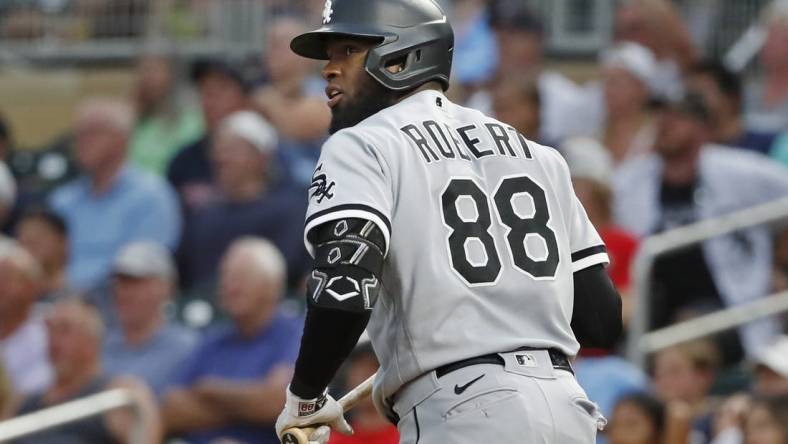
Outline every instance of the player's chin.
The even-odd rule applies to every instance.
[[[356,125],[361,119],[355,119],[352,113],[344,109],[340,104],[331,109],[331,120],[329,128],[329,134],[333,134],[341,130]]]

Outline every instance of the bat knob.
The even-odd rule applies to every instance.
[[[282,444],[308,444],[309,437],[314,429],[312,428],[301,429],[297,428],[291,428],[284,431],[281,437]]]

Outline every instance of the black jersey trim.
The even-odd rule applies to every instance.
[[[323,210],[317,212],[308,217],[305,222],[305,227],[309,225],[311,221],[334,212],[352,210],[365,211],[376,215],[386,224],[386,228],[391,232],[391,223],[388,217],[386,216],[380,211],[370,206],[361,204],[342,204],[344,205],[339,205]]]
[[[381,212],[369,206],[361,204],[346,204],[335,206],[325,210],[320,211],[308,217],[305,223],[304,236],[304,243],[307,250],[312,257],[314,257],[315,252],[309,235],[313,228],[321,224],[344,217],[368,219],[377,225],[383,234],[385,242],[384,256],[387,254],[390,242],[391,230],[391,224],[388,218]]]
[[[418,443],[420,439],[420,427],[417,414],[416,407],[414,405],[413,410],[414,419],[416,431],[416,444],[418,444]]]
[[[603,253],[607,253],[606,247],[603,245],[599,245],[597,246],[591,247],[580,250],[571,254],[571,258],[572,262],[576,262],[588,257],[598,254]]]

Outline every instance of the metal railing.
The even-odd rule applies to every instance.
[[[129,391],[124,389],[112,389],[72,401],[0,422],[0,443],[32,434],[50,428],[77,421],[104,413],[118,408],[131,407],[134,416],[134,420],[129,433],[129,444],[145,444],[145,432],[139,405]]]
[[[708,336],[763,318],[788,312],[788,290],[745,304],[725,309],[709,314],[701,316],[650,332],[642,336],[639,342],[639,348],[645,356],[677,344]]]
[[[748,227],[774,222],[788,217],[788,197],[715,218],[705,220],[649,237],[642,243],[633,263],[633,305],[634,310],[630,326],[627,347],[627,358],[633,363],[641,367],[645,365],[646,350],[642,341],[647,331],[650,320],[651,308],[652,268],[657,257],[665,253],[715,237]]]

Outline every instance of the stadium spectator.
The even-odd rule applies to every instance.
[[[518,132],[530,140],[534,140],[539,137],[541,124],[541,102],[538,85],[535,81],[527,76],[504,78],[494,84],[491,91],[493,113],[497,119],[512,126]]]
[[[633,0],[620,3],[614,17],[613,32],[614,42],[635,42],[647,48],[656,56],[657,65],[652,85],[656,98],[674,100],[683,94],[682,74],[697,61],[697,53],[686,25],[673,2],[666,0]]]
[[[210,160],[210,150],[214,133],[220,124],[227,116],[248,106],[248,84],[238,69],[229,63],[217,60],[198,60],[191,68],[191,79],[197,85],[204,123],[205,132],[198,141],[176,150],[178,152],[168,166],[167,175],[168,179],[179,195],[182,205],[187,210],[210,199],[214,192],[213,181],[214,176]]]
[[[47,354],[47,334],[43,317],[33,308],[39,296],[39,285],[42,274],[39,265],[30,253],[13,241],[1,241],[0,246],[0,319],[0,351],[14,391],[21,394],[27,394],[45,389],[52,382],[52,369]]]
[[[544,32],[542,19],[532,12],[525,3],[519,0],[497,0],[490,3],[490,24],[495,32],[499,55],[499,64],[493,83],[508,78],[520,78],[525,75],[535,78],[538,86],[541,104],[540,114],[540,133],[536,139],[554,144],[569,136],[591,134],[597,125],[596,119],[566,119],[566,115],[574,115],[583,111],[587,105],[587,95],[579,86],[557,71],[551,71],[544,68]],[[468,99],[468,106],[487,112],[492,110],[492,99],[488,90],[481,90]]]
[[[610,444],[669,444],[664,440],[666,421],[665,404],[652,396],[645,393],[634,393],[622,397],[615,406],[610,423],[606,429],[606,435]]]
[[[683,100],[671,104],[659,117],[657,139],[654,153],[626,164],[617,173],[614,182],[614,220],[621,226],[639,236],[644,236],[733,212],[788,195],[788,175],[786,169],[762,156],[749,152],[710,145],[710,113],[701,96],[689,94]],[[696,246],[665,254],[658,259],[653,272],[652,327],[662,327],[675,320],[682,310],[704,311],[714,307],[736,305],[764,297],[770,290],[773,251],[773,234],[769,226],[758,226],[710,239]],[[753,352],[777,332],[776,322],[768,319],[746,325],[740,329],[741,339],[747,351]],[[723,347],[724,363],[740,360],[741,350],[733,345]]]
[[[780,396],[756,396],[752,398],[745,395],[737,395],[728,400],[720,411],[716,422],[717,434],[711,444],[783,444],[788,443],[788,397],[784,395]]]
[[[195,332],[170,322],[166,317],[165,308],[171,301],[177,286],[177,277],[174,263],[168,250],[156,243],[143,241],[132,243],[123,248],[116,258],[113,267],[115,305],[120,328],[107,333],[103,348],[103,356],[106,372],[110,375],[131,375],[145,382],[156,394],[160,394],[166,384],[172,381],[180,367],[196,346],[197,336]]]
[[[76,177],[76,169],[71,158],[71,135],[65,135],[52,144],[34,149],[18,149],[14,144],[8,121],[0,114],[0,165],[4,162],[12,177],[15,184],[15,205],[4,216],[0,214],[0,229],[7,233],[12,233],[23,210],[44,203],[48,192],[66,181]],[[0,172],[0,177],[6,175]],[[5,181],[0,178],[0,183]]]
[[[51,207],[66,220],[69,230],[69,259],[67,272],[69,284],[80,291],[91,291],[103,284],[108,276],[113,258],[122,246],[132,241],[142,239],[154,240],[170,248],[175,247],[180,235],[181,223],[176,197],[169,186],[159,178],[131,166],[127,161],[127,145],[133,123],[133,113],[127,105],[115,99],[98,98],[85,100],[78,108],[75,129],[75,153],[77,161],[83,172],[83,176],[56,189],[49,199]]]
[[[628,296],[630,287],[630,270],[638,245],[637,239],[628,231],[616,225],[612,219],[613,201],[611,186],[613,171],[613,160],[608,150],[595,139],[581,137],[569,139],[559,147],[568,165],[575,193],[586,211],[590,220],[601,236],[607,248],[611,260],[607,271],[622,296],[624,324],[627,324],[631,311],[631,301]]]
[[[610,152],[615,165],[619,165],[625,161],[645,154],[651,151],[656,135],[656,126],[649,106],[651,98],[651,90],[656,70],[656,60],[650,50],[634,42],[623,42],[604,52],[601,57],[604,91],[605,122],[599,137],[603,144]]]
[[[99,315],[93,308],[77,299],[69,299],[55,304],[47,320],[47,327],[49,338],[49,354],[55,373],[53,384],[47,389],[24,398],[15,411],[15,415],[21,415],[100,392],[112,388],[125,388],[137,402],[136,413],[130,408],[112,410],[102,416],[95,416],[45,430],[14,440],[13,444],[106,443],[127,442],[133,423],[133,413],[138,414],[143,423],[140,429],[142,442],[151,443],[160,442],[161,426],[155,401],[145,385],[131,378],[121,378],[111,379],[102,372],[101,366],[100,351],[103,329]]]
[[[675,426],[678,421],[676,411],[681,413],[682,428],[691,430],[695,442],[708,442],[712,436],[712,414],[715,407],[709,395],[712,386],[716,379],[719,365],[719,352],[712,340],[697,340],[660,350],[654,357],[653,378],[655,391],[658,397],[668,405]]]
[[[393,425],[377,411],[371,398],[367,396],[354,407],[350,415],[350,422],[355,432],[350,436],[337,433],[332,433],[328,443],[333,444],[399,444],[399,436],[397,427]],[[377,371],[379,363],[369,341],[357,345],[348,359],[345,386],[350,389],[356,387]]]
[[[700,94],[708,105],[712,116],[712,131],[711,140],[717,144],[752,150],[759,153],[768,155],[776,137],[775,133],[764,133],[748,130],[744,125],[742,113],[742,87],[740,77],[717,61],[706,60],[694,65],[690,70],[686,79],[687,89]]]
[[[10,217],[16,202],[16,183],[9,169],[4,162],[0,161],[0,229],[5,228],[7,222]],[[4,235],[0,232],[0,238]]]
[[[203,123],[201,114],[197,109],[193,108],[181,90],[178,66],[173,53],[162,46],[150,48],[137,62],[132,97],[136,110],[136,123],[129,144],[129,156],[132,162],[141,168],[162,175],[166,174],[168,165],[179,149],[199,139],[203,132]]]
[[[719,352],[714,343],[708,340],[696,340],[696,341],[684,343],[661,350],[655,354],[654,359],[653,377],[656,394],[662,399],[667,402],[678,400],[688,403],[693,410],[698,411],[706,410],[706,397],[716,377],[716,372],[719,365]]]
[[[788,7],[785,3],[773,2],[768,8],[764,16],[764,25],[767,30],[766,40],[760,52],[760,60],[762,68],[762,77],[749,85],[745,93],[745,115],[746,125],[750,130],[765,132],[780,132],[788,130],[788,47],[785,43],[788,39]]]
[[[305,194],[286,185],[278,186],[271,178],[272,163],[274,159],[277,136],[273,128],[255,112],[241,111],[230,115],[217,130],[210,153],[212,166],[219,195],[199,205],[195,205],[186,212],[183,240],[178,251],[178,259],[182,285],[185,289],[199,292],[213,287],[219,262],[227,247],[236,239],[246,234],[270,238],[284,254],[290,271],[290,283],[296,283],[305,272],[306,254],[303,244],[302,227],[306,204]]]
[[[66,296],[72,295],[76,292],[67,286],[66,267],[68,255],[68,230],[64,219],[56,213],[47,209],[31,209],[23,213],[16,226],[15,232],[17,241],[39,262],[43,274],[40,281],[41,301],[46,302],[52,302]]]
[[[610,351],[581,349],[581,350],[573,365],[577,381],[591,399],[596,403],[604,416],[610,418],[614,411],[614,407],[619,399],[628,394],[648,390],[649,382],[647,375],[637,367],[626,360]]]
[[[274,423],[285,400],[284,395],[298,351],[303,320],[283,311],[279,305],[285,289],[286,272],[284,259],[270,241],[254,238],[243,238],[233,243],[224,257],[221,268],[220,305],[230,319],[230,324],[219,327],[205,336],[194,353],[183,366],[181,375],[163,398],[163,414],[168,433],[182,436],[192,444],[208,443],[221,438],[235,439],[239,441],[272,444],[279,442],[274,430]]]
[[[298,18],[291,16],[280,18],[273,22],[267,33],[267,48],[264,55],[267,77],[266,82],[253,92],[253,105],[274,127],[279,135],[279,149],[277,153],[285,170],[286,177],[305,190],[311,184],[312,174],[316,166],[322,144],[330,122],[330,112],[326,105],[324,92],[325,82],[313,73],[314,63],[310,60],[299,56],[290,49],[290,40],[307,30],[306,24]]]
[[[453,81],[466,88],[472,88],[480,86],[489,81],[495,73],[498,63],[498,49],[494,34],[490,26],[486,0],[457,0],[452,3],[454,7],[451,16],[451,20],[455,33],[454,58],[453,65],[454,71],[452,75]]]
[[[750,423],[751,415],[755,415],[755,406],[768,404],[768,400],[788,400],[788,336],[783,335],[778,337],[764,348],[758,351],[752,363],[752,371],[754,378],[751,393],[738,393],[728,398],[717,411],[714,423],[715,437],[711,444],[745,444],[745,432],[748,436],[746,443],[768,443],[775,442],[782,444],[788,441],[788,435],[784,436],[783,441],[758,440],[753,434],[755,430],[750,429]],[[764,432],[770,429],[770,421],[765,421],[766,417],[761,411],[756,417],[761,416],[760,424]],[[785,410],[782,414],[783,421],[788,421]],[[754,434],[763,438],[770,434]]]
[[[758,399],[754,402],[747,417],[745,425],[745,444],[784,444],[788,443],[788,397],[785,396],[781,397],[777,397]]]
[[[755,364],[753,390],[756,394],[767,396],[788,396],[788,336],[782,334],[756,354],[754,361]]]

